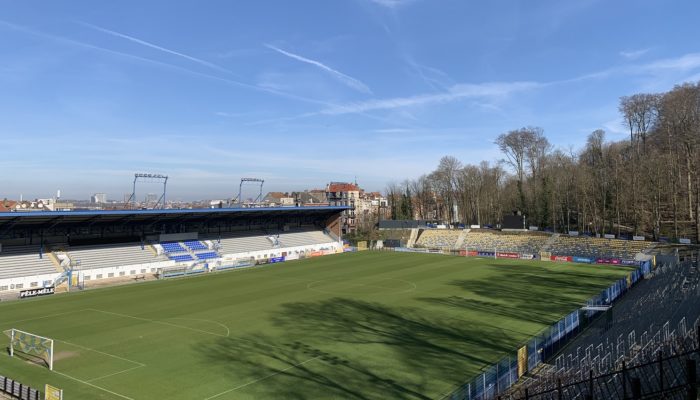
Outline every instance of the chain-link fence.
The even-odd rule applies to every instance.
[[[675,265],[664,265],[653,270],[646,264],[630,273],[627,277],[616,282],[588,301],[586,307],[575,311],[537,335],[513,354],[486,369],[478,376],[451,393],[447,398],[457,400],[481,400],[522,397],[524,388],[528,388],[532,392],[552,390],[558,385],[585,380],[591,374],[596,376],[614,371],[626,362],[629,366],[638,365],[660,350],[670,355],[689,349],[687,344],[682,345],[700,321],[700,291],[696,267],[688,263]],[[646,287],[630,291],[637,283]],[[576,336],[591,324],[582,337]],[[554,364],[543,364],[547,359]],[[518,390],[512,389],[517,381]],[[622,297],[628,292],[634,294]]]

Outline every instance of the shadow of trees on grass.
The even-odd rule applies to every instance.
[[[225,338],[207,347],[204,352],[209,362],[223,363],[238,376],[243,373],[249,381],[270,377],[272,383],[255,389],[265,391],[265,396],[292,399],[319,399],[332,398],[355,399],[426,399],[438,397],[478,372],[478,367],[490,361],[483,357],[510,349],[508,336],[496,327],[476,325],[462,320],[429,313],[424,310],[406,307],[391,307],[384,304],[344,298],[334,298],[318,302],[299,302],[286,304],[270,317],[280,334],[274,337],[249,335],[241,339]]]
[[[611,278],[573,272],[533,271],[534,265],[528,267],[496,265],[500,269],[498,279],[487,277],[480,279],[452,281],[448,284],[461,290],[451,290],[443,297],[437,296],[412,299],[431,305],[427,307],[409,307],[338,297],[312,302],[293,302],[285,304],[268,316],[273,328],[268,332],[236,338],[223,338],[205,347],[203,353],[207,362],[218,363],[240,382],[245,382],[238,393],[258,398],[308,399],[420,399],[438,398],[477,375],[480,367],[494,363],[496,354],[515,353],[514,333],[505,330],[499,324],[506,316],[511,326],[519,321],[548,325],[575,308],[577,302],[591,294],[591,286],[607,287]],[[462,310],[473,314],[462,319]]]

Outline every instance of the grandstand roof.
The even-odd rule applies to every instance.
[[[284,216],[297,214],[312,215],[332,215],[348,208],[339,206],[330,207],[328,206],[318,207],[278,207],[244,208],[198,209],[170,209],[136,210],[71,211],[43,212],[0,212],[0,230],[7,228],[35,227],[33,228],[54,227],[61,225],[72,225],[101,223],[142,222],[164,222],[178,220],[196,221],[220,218],[245,217]]]

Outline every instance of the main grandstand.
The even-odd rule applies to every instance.
[[[298,208],[265,208],[63,212],[40,213],[30,212],[0,213],[0,297],[11,297],[22,291],[46,287],[63,287],[108,284],[111,280],[174,276],[180,274],[216,271],[283,259],[289,260],[342,251],[342,245],[339,241],[339,216],[344,207],[302,207]]]

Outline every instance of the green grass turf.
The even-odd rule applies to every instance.
[[[56,339],[55,372],[3,352],[0,356],[0,373],[41,389],[46,382],[64,389],[65,399],[154,399],[219,400],[264,398],[287,399],[436,399],[466,381],[538,332],[629,271],[622,267],[466,258],[424,254],[363,252],[330,256],[191,278],[135,284],[0,304],[0,329],[16,328]],[[7,347],[8,339],[1,334],[0,346]]]

